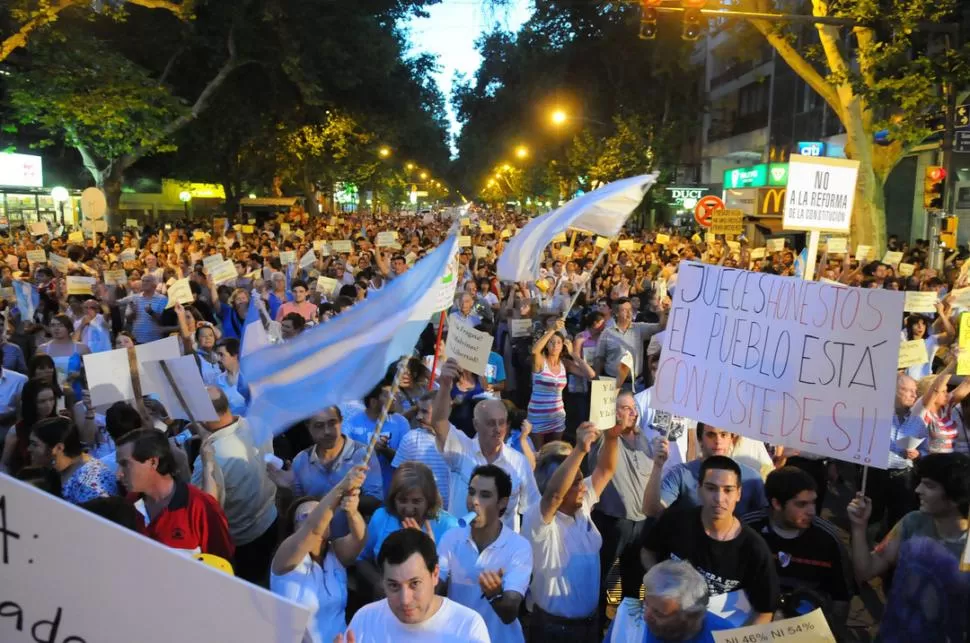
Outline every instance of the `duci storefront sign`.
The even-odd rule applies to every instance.
[[[670,204],[680,209],[691,210],[695,207],[700,198],[708,192],[710,188],[693,186],[676,186],[666,188],[670,199]]]

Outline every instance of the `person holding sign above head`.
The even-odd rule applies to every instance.
[[[630,389],[633,385],[632,378],[641,376],[643,372],[643,358],[644,346],[654,334],[663,330],[670,304],[668,300],[663,300],[659,324],[637,323],[633,321],[634,315],[633,306],[629,299],[621,298],[615,302],[616,318],[615,326],[606,328],[598,340],[595,353],[595,369],[597,373],[618,378],[617,388]],[[620,381],[620,366],[626,352],[633,356],[633,372],[630,377]]]
[[[534,569],[531,591],[535,604],[530,629],[530,640],[537,643],[558,640],[593,641],[601,637],[598,609],[600,569],[600,550],[604,541],[590,514],[616,470],[618,455],[618,439],[623,425],[615,426],[603,435],[604,443],[600,451],[596,467],[589,477],[584,478],[580,472],[581,463],[601,434],[593,423],[585,422],[578,427],[576,444],[566,456],[549,448],[563,443],[551,443],[541,455],[536,468],[536,477],[543,495],[541,501],[527,512],[523,520],[522,534],[532,543]]]
[[[346,566],[352,564],[360,550],[367,527],[357,508],[360,490],[366,471],[364,467],[355,467],[348,472],[344,479],[322,498],[304,497],[293,500],[286,525],[289,533],[274,554],[271,566],[270,589],[274,593],[294,601],[308,609],[311,614],[304,641],[310,643],[328,643],[345,630],[348,591]],[[348,533],[342,536],[334,535],[334,524],[338,509],[347,517]]]
[[[735,515],[736,508],[742,497],[741,467],[730,458],[719,454],[704,459],[699,471],[699,507],[668,511],[646,532],[642,542],[641,561],[647,572],[658,562],[669,559],[688,561],[706,578],[711,595],[718,595],[741,590],[745,592],[753,610],[748,616],[745,624],[770,622],[778,605],[779,583],[771,552],[763,539],[751,528],[743,525]],[[662,458],[657,459],[654,467],[662,467]]]
[[[970,393],[970,378],[964,378],[963,382],[952,391],[948,391],[948,383],[956,369],[959,349],[950,353],[946,367],[936,375],[922,378],[917,385],[917,392],[920,398],[919,404],[922,408],[920,415],[927,427],[929,438],[928,448],[930,453],[950,453],[954,452],[967,453],[970,448],[968,444],[967,430],[960,412],[960,404]]]
[[[123,436],[116,444],[117,477],[129,494],[132,501],[139,500],[145,514],[143,532],[151,538],[173,548],[217,555],[227,560],[232,560],[235,549],[230,536],[226,517],[216,498],[194,486],[182,482],[175,478],[178,467],[168,439],[165,434],[155,429],[138,429]]]
[[[567,383],[567,373],[591,379],[596,377],[595,371],[585,361],[574,359],[569,350],[564,333],[565,324],[562,318],[557,318],[554,326],[548,329],[536,342],[533,348],[533,364],[532,393],[528,406],[528,420],[533,426],[532,435],[538,449],[546,442],[560,439],[565,429],[566,414],[562,396],[562,392]]]
[[[455,358],[449,358],[442,367],[439,379],[440,385],[433,401],[431,427],[435,435],[436,445],[452,472],[450,507],[461,507],[465,500],[465,493],[473,471],[478,465],[495,464],[507,472],[512,480],[512,493],[508,508],[502,518],[505,525],[514,529],[516,525],[516,515],[527,511],[539,503],[539,494],[531,467],[526,457],[505,444],[508,431],[508,412],[502,401],[493,399],[483,399],[476,404],[473,410],[474,438],[470,438],[452,426],[449,420],[452,408],[451,389],[461,370]]]
[[[501,518],[507,507],[512,487],[509,475],[495,465],[482,465],[474,470],[467,494],[466,509],[473,514],[473,519],[467,525],[450,530],[440,540],[438,547],[441,582],[447,584],[447,597],[483,615],[492,643],[524,643],[523,629],[518,620],[519,608],[527,592],[533,568],[531,546],[527,540],[503,525]]]
[[[381,548],[378,558],[378,564],[382,572],[382,581],[387,598],[364,606],[353,617],[345,635],[336,635],[333,643],[450,643],[460,641],[464,643],[490,643],[490,636],[481,615],[453,601],[435,594],[439,581],[438,553],[432,538],[418,529],[402,529],[388,536]]]
[[[927,356],[927,361],[922,364],[913,365],[906,369],[906,374],[914,379],[918,380],[932,373],[932,363],[939,347],[951,344],[958,334],[950,320],[951,309],[949,303],[937,302],[936,306],[938,314],[936,321],[931,324],[925,316],[918,314],[911,314],[906,317],[905,322],[904,339],[909,341],[922,339],[925,343]]]

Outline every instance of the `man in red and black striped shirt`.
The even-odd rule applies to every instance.
[[[198,488],[175,479],[176,465],[169,442],[162,432],[152,429],[140,429],[125,435],[117,442],[118,477],[130,493],[131,501],[143,500],[148,521],[143,533],[172,548],[217,555],[231,562],[234,551],[226,517],[217,500]]]

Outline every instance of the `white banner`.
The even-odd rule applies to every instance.
[[[484,377],[493,340],[492,336],[486,333],[478,331],[468,325],[451,319],[448,326],[448,333],[445,348],[445,355],[456,359],[460,367]]]
[[[668,322],[654,392],[655,407],[761,441],[880,468],[887,468],[903,299],[901,293],[885,290],[852,288],[690,262],[681,264]]]
[[[824,230],[849,231],[859,166],[859,161],[851,160],[790,155],[789,172],[782,227],[787,230]]]
[[[300,643],[309,617],[306,608],[204,564],[188,556],[5,475],[0,475],[0,585],[3,589],[0,638],[4,643],[128,641],[143,643],[169,643],[173,641],[273,641]],[[169,604],[178,600],[177,616],[159,626],[159,609]],[[124,618],[106,618],[106,614],[119,614]],[[172,588],[179,588],[175,600]]]
[[[601,378],[591,381],[590,414],[589,421],[596,425],[599,430],[610,430],[616,423],[615,416],[617,393],[615,378]]]

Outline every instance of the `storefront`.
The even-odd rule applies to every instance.
[[[80,205],[80,190],[66,190],[66,201],[56,201],[51,189],[44,187],[42,157],[35,155],[8,153],[0,153],[0,229],[6,230],[38,221],[46,221],[51,228],[64,223],[69,226],[75,224]]]

